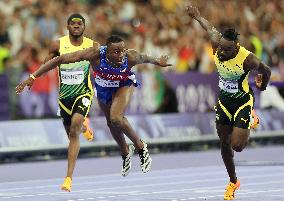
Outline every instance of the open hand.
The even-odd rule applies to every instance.
[[[201,15],[200,14],[200,13],[197,7],[190,5],[189,4],[186,8],[186,10],[189,16],[193,18],[195,18]]]
[[[169,56],[168,55],[164,55],[160,57],[157,62],[158,62],[158,65],[163,67],[172,66],[172,64],[168,64],[167,62],[169,58]]]
[[[260,89],[262,85],[262,79],[263,75],[261,74],[257,74],[255,78],[255,83],[257,88]]]
[[[34,82],[34,79],[31,77],[29,77],[29,78],[19,84],[16,88],[16,94],[20,94],[24,89],[27,85],[29,90],[32,86]]]

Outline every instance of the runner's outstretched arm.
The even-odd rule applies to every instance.
[[[30,89],[31,88],[35,79],[45,73],[53,69],[62,64],[72,63],[81,61],[86,60],[91,62],[99,58],[99,44],[95,47],[90,48],[83,50],[82,50],[75,52],[58,56],[52,59],[40,66],[40,68],[30,75],[30,77],[19,84],[16,88],[16,94],[20,94],[23,90],[27,85]]]
[[[208,34],[212,44],[213,48],[215,48],[218,44],[221,37],[221,34],[211,23],[201,16],[199,11],[197,7],[190,5],[186,7],[186,9],[189,16],[198,21],[200,25],[201,25],[203,29],[207,31]]]
[[[138,64],[148,63],[156,65],[163,67],[172,66],[172,64],[167,63],[169,57],[168,55],[164,55],[159,57],[156,57],[145,54],[140,53],[135,50],[131,49],[127,51],[127,53],[129,60],[129,61],[131,64],[131,66]]]

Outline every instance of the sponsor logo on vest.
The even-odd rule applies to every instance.
[[[221,77],[219,77],[219,87],[220,89],[230,93],[237,93],[238,91],[238,83],[239,82],[235,81],[226,80]]]
[[[119,87],[119,81],[107,80],[104,79],[98,76],[96,76],[95,81],[99,86],[104,87]]]

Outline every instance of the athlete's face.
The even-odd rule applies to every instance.
[[[107,48],[107,57],[110,62],[116,65],[122,65],[124,62],[126,51],[125,44],[122,40],[121,42],[115,43],[110,43]]]
[[[233,41],[230,41],[223,38],[221,38],[220,43],[217,50],[217,55],[220,61],[225,61],[233,57],[236,53],[237,50],[238,52],[238,47],[237,42]]]
[[[82,20],[78,20],[74,21],[71,20],[67,26],[68,30],[69,30],[69,34],[74,37],[79,37],[83,34],[85,29],[85,25],[83,21]]]

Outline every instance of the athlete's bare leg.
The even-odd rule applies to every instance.
[[[84,116],[82,114],[76,113],[72,116],[70,129],[69,136],[68,157],[68,164],[67,173],[67,177],[70,177],[72,180],[72,177],[76,162],[79,152],[80,148],[80,144],[79,137],[80,133],[81,133],[84,120]]]
[[[235,127],[233,129],[231,141],[232,147],[233,150],[237,152],[241,152],[246,146],[248,143],[250,132],[250,130],[248,129],[246,129]]]
[[[220,140],[221,153],[223,161],[227,170],[229,176],[232,183],[236,183],[237,179],[235,169],[234,161],[233,159],[234,155],[231,144],[231,138],[233,129],[232,126],[227,125],[217,124],[216,126],[218,135]]]
[[[64,125],[64,126],[66,133],[66,134],[69,140],[70,127],[71,126]]]
[[[111,103],[107,104],[101,103],[103,102],[98,101],[98,103],[106,118],[107,122],[107,124],[114,139],[117,143],[118,144],[122,155],[124,156],[128,155],[128,147],[123,133],[121,129],[119,128],[114,127],[111,123],[110,118],[110,113]]]
[[[134,91],[134,86],[132,85],[130,86],[126,86],[118,89],[118,91],[114,94],[110,110],[110,121],[112,125],[116,128],[121,130],[134,144],[134,145],[137,150],[141,150],[144,146],[139,137],[131,126],[127,119],[124,115],[124,113],[131,99],[132,95]],[[120,145],[124,146],[123,144]]]
[[[69,140],[70,126],[68,126],[64,125],[64,126],[66,133],[66,134]],[[87,129],[87,127],[83,125],[82,126],[81,132],[85,132]]]
[[[233,150],[237,152],[241,152],[245,147],[247,145],[250,131],[249,129],[244,129],[236,127],[232,127],[228,125],[224,125],[218,124],[216,125],[217,129],[217,132],[220,139],[222,157],[227,170],[228,174],[230,178],[230,182],[235,183],[237,182],[237,179],[235,169],[234,161],[233,159],[234,155]]]

